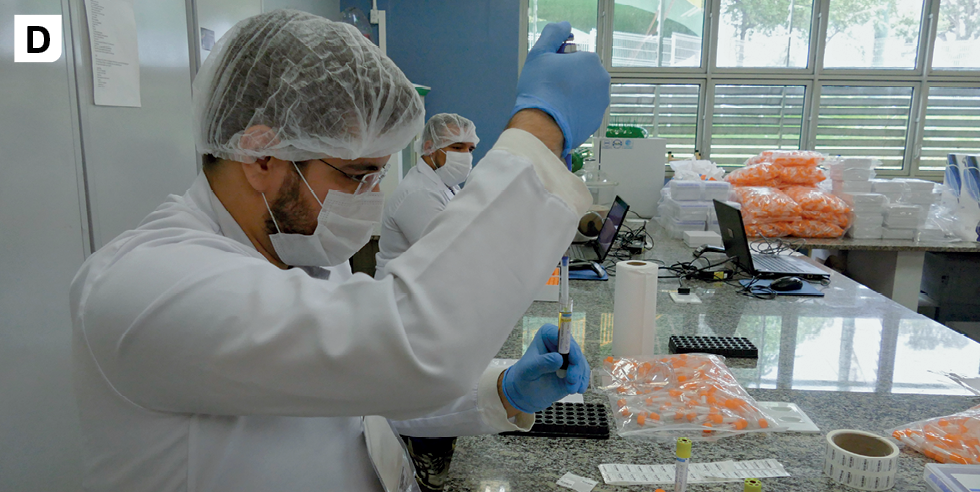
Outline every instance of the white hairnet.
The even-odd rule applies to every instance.
[[[415,145],[415,151],[421,155],[429,155],[439,149],[455,143],[468,142],[475,144],[479,144],[479,139],[476,133],[475,124],[470,120],[457,114],[441,113],[432,116],[427,122],[420,138]]]
[[[258,158],[270,156],[285,160],[300,161],[329,156],[344,159],[385,156],[400,151],[417,135],[424,122],[424,108],[420,97],[399,68],[353,26],[294,10],[277,10],[240,21],[218,42],[193,82],[197,148],[199,152],[242,162],[253,162]],[[246,129],[269,127],[271,131],[252,130],[246,135]]]

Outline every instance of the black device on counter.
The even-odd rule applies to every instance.
[[[629,207],[621,197],[616,196],[599,232],[598,237],[583,244],[573,244],[569,249],[569,258],[571,263],[575,263],[575,265],[570,264],[570,268],[590,268],[587,262],[597,262],[601,264],[607,256],[626,217]]]
[[[758,350],[749,339],[742,337],[710,336],[693,336],[671,335],[669,339],[668,348],[670,353],[678,354],[689,353],[705,353],[728,357],[751,358],[758,358]]]
[[[550,407],[535,413],[535,422],[530,430],[526,432],[511,431],[500,434],[504,435],[538,437],[567,437],[593,439],[609,439],[609,427],[606,406],[598,403],[569,403],[555,402]]]
[[[769,288],[776,292],[793,291],[798,290],[803,287],[803,280],[797,277],[781,277],[774,280],[769,284]]]
[[[734,258],[738,265],[749,274],[761,278],[767,278],[793,276],[811,280],[821,280],[830,278],[830,274],[818,267],[804,260],[790,256],[751,253],[740,210],[718,200],[713,200],[726,253],[730,257]]]

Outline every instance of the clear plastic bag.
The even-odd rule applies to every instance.
[[[677,160],[668,162],[674,172],[674,179],[683,180],[715,180],[722,179],[725,173],[724,169],[720,168],[713,162],[709,160]]]
[[[756,164],[763,162],[770,162],[778,166],[786,166],[817,167],[825,159],[824,155],[818,152],[810,151],[788,150],[768,150],[750,158],[745,163],[746,166]]]
[[[892,429],[888,432],[893,438],[932,459],[942,463],[980,464],[980,405],[952,415],[919,421]]]
[[[779,180],[782,186],[794,186],[803,185],[814,186],[821,182],[826,180],[826,176],[822,170],[816,167],[800,166],[783,166],[779,168]]]
[[[609,397],[620,437],[639,437],[672,440],[682,436],[697,440],[708,441],[739,434],[779,430],[777,421],[757,406],[755,401],[739,384],[723,362],[723,357],[705,354],[678,354],[665,356],[621,358],[608,357],[602,364],[611,382],[601,388]]]
[[[779,221],[774,222],[751,224],[745,224],[746,236],[751,237],[778,238],[792,235],[794,231],[793,222],[795,221]]]
[[[733,171],[726,175],[724,179],[735,186],[777,186],[780,182],[780,169],[768,162],[765,162],[760,164],[747,166]]]
[[[791,236],[802,238],[838,238],[844,235],[845,229],[833,223],[817,220],[805,220],[795,221],[791,222],[789,226],[791,230]]]
[[[825,222],[830,223],[842,229],[846,228],[849,224],[850,220],[851,207],[841,198],[814,187],[798,187],[788,187],[783,191],[799,205],[803,219]],[[825,237],[823,236],[809,236],[813,237]]]
[[[790,197],[778,189],[767,187],[736,187],[736,194],[742,206],[742,216],[746,225],[772,222],[798,220],[802,219],[800,206]]]

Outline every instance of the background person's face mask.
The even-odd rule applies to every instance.
[[[263,193],[263,198],[278,232],[269,236],[275,250],[281,261],[292,266],[314,266],[329,267],[338,265],[348,260],[368,242],[376,224],[381,221],[383,209],[383,194],[379,192],[370,192],[354,195],[330,189],[322,204],[294,162],[293,164],[300,176],[321,207],[317,220],[317,225],[312,235],[289,233],[282,233]]]
[[[434,171],[438,177],[449,187],[457,186],[466,180],[472,168],[472,154],[468,152],[447,152],[440,149],[446,156],[445,164]]]

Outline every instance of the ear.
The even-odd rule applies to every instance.
[[[287,162],[271,157],[262,157],[251,163],[241,163],[244,175],[251,186],[256,192],[275,195],[284,177],[283,171]],[[243,150],[260,151],[280,143],[276,133],[272,128],[264,125],[254,125],[245,130],[240,139],[240,145]]]
[[[286,174],[291,163],[272,157],[263,157],[251,163],[241,163],[244,176],[253,189],[258,193],[263,193],[271,199],[275,197],[285,178]]]

